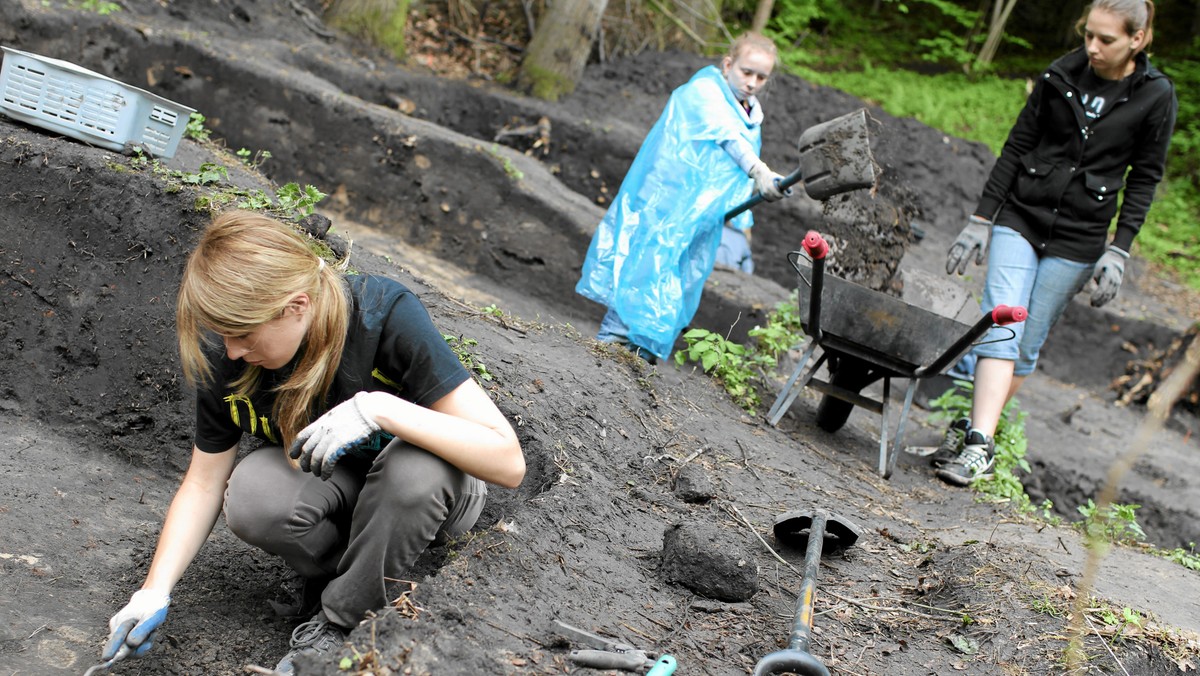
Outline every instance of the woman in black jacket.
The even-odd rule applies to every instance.
[[[1036,365],[1039,349],[1070,300],[1092,278],[1097,284],[1090,303],[1098,308],[1116,296],[1133,239],[1142,225],[1162,175],[1178,106],[1171,81],[1151,65],[1145,51],[1151,45],[1154,4],[1148,0],[1095,0],[1076,25],[1085,44],[1054,62],[1044,71],[1014,125],[987,182],[977,207],[948,253],[947,273],[963,274],[972,256],[979,265],[987,254],[988,266],[982,305],[986,311],[1000,304],[1028,307],[1028,320],[1013,327],[1017,336],[1006,341],[1007,332],[988,337],[963,360],[975,362],[972,417],[953,421],[932,461],[940,478],[957,485],[968,485],[973,479],[990,475],[994,462],[993,436],[1003,408]],[[1117,228],[1110,242],[1107,233],[1115,216]]]

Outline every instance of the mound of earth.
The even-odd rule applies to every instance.
[[[677,657],[680,673],[746,674],[764,654],[787,646],[804,553],[772,538],[774,518],[793,510],[827,509],[862,527],[856,545],[822,561],[813,652],[836,674],[1041,673],[1055,670],[1065,645],[1067,609],[1087,554],[1074,529],[1029,522],[935,481],[918,458],[903,456],[890,481],[876,475],[879,418],[856,408],[844,430],[828,435],[811,423],[817,399],[806,392],[776,428],[734,406],[720,388],[695,368],[655,367],[592,340],[602,310],[572,293],[590,234],[671,89],[706,62],[692,55],[650,53],[592,67],[575,94],[553,105],[511,91],[405,69],[362,51],[315,21],[318,1],[215,0],[188,4],[125,0],[124,11],[104,17],[33,0],[13,0],[0,7],[0,44],[71,61],[201,110],[219,143],[184,141],[177,156],[159,164],[95,148],[0,117],[0,293],[0,442],[7,472],[0,473],[0,564],[9,589],[0,605],[0,660],[12,674],[80,673],[96,660],[107,619],[142,581],[167,504],[190,454],[193,397],[178,375],[172,308],[180,267],[213,205],[293,181],[331,193],[320,209],[334,224],[324,241],[357,271],[392,275],[421,294],[441,331],[471,344],[483,383],[520,433],[530,472],[517,490],[493,489],[485,512],[470,535],[429,552],[397,590],[396,602],[362,624],[339,655],[299,665],[301,674],[542,674],[570,672],[573,643],[553,628],[557,620]],[[756,277],[714,272],[696,325],[741,335],[797,285],[785,255],[811,227],[833,240],[835,273],[895,295],[932,276],[991,165],[986,149],[869,107],[880,188],[821,204],[799,197],[756,210]],[[1102,362],[1120,372],[1126,352],[1163,344],[1184,327],[1188,306],[1147,291],[1157,279],[1134,264],[1130,284],[1110,312],[1073,307],[1024,397],[1034,468],[1029,485],[1066,513],[1096,494],[1106,466],[1131,445],[1143,411],[1112,406]],[[178,587],[163,637],[149,657],[117,668],[135,674],[237,674],[278,660],[294,622],[272,611],[295,592],[296,580],[276,559],[242,544],[220,523]],[[1109,626],[1096,609],[1084,646],[1093,669],[1169,674],[1196,663],[1198,574],[1137,549],[1116,547],[1102,562],[1094,607],[1146,613],[1142,628]],[[1125,483],[1121,501],[1142,503],[1148,538],[1169,548],[1197,540],[1195,419],[1177,414]],[[795,162],[795,140],[804,128],[865,105],[843,93],[784,76],[771,85],[763,154],[773,167]],[[509,133],[542,121],[549,125],[549,146]],[[710,557],[731,573],[719,580],[679,557]],[[920,411],[908,427],[914,444],[938,435]],[[246,167],[229,149],[270,150],[262,167]],[[223,179],[204,186],[192,180],[205,164],[225,167]],[[1182,637],[1162,648],[1163,631]]]

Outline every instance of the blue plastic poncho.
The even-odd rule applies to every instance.
[[[614,310],[630,331],[629,340],[666,360],[678,335],[696,313],[706,279],[712,271],[723,228],[724,214],[750,197],[754,184],[719,143],[740,137],[751,143],[757,153],[761,147],[761,108],[756,101],[749,116],[741,106],[717,67],[708,65],[672,93],[663,112],[644,141],[615,198],[593,236],[575,291]],[[752,227],[752,215],[746,210],[729,223],[742,230]]]

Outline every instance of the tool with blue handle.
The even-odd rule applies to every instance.
[[[591,649],[573,650],[569,655],[570,660],[581,666],[598,669],[616,669],[640,673],[645,672],[647,676],[672,676],[677,666],[675,658],[671,655],[663,654],[655,658],[650,654],[631,645],[614,639],[609,639],[556,620],[555,627],[563,635],[593,647]]]

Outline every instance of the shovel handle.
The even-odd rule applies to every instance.
[[[1028,317],[1028,313],[1025,307],[1017,306],[997,305],[992,312],[992,321],[996,324],[1001,326],[1013,323],[1017,323],[1025,321]]]
[[[761,193],[757,193],[749,199],[727,212],[724,216],[724,221],[728,221],[745,211],[764,201],[765,199]],[[799,168],[790,174],[777,180],[777,184],[781,191],[786,191],[804,178]]]

